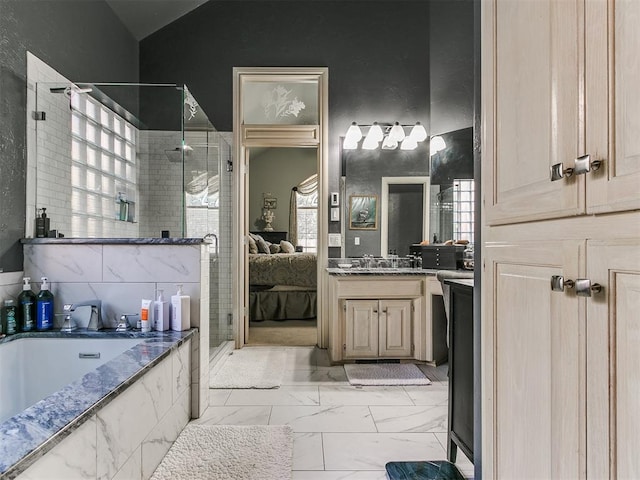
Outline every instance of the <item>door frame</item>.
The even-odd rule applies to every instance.
[[[328,136],[328,67],[233,67],[234,168],[232,238],[232,261],[233,313],[235,348],[242,348],[245,344],[245,333],[248,329],[248,245],[245,238],[249,231],[247,206],[248,156],[247,152],[250,147],[262,146],[267,147],[317,147],[318,192],[319,196],[318,211],[317,266],[317,343],[320,348],[325,348],[328,343],[328,323],[323,319],[324,301],[327,277],[324,273],[328,260],[327,240],[328,236]],[[246,81],[301,82],[318,82],[318,125],[245,125],[242,117],[243,107],[243,86]]]
[[[430,215],[430,176],[400,176],[398,177],[382,177],[381,182],[380,230],[381,234],[380,242],[381,246],[381,256],[386,258],[388,249],[388,216],[389,184],[423,184],[423,236],[422,240],[429,239]]]

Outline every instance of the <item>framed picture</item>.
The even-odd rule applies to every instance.
[[[277,198],[271,197],[265,197],[263,200],[263,208],[268,209],[272,209],[272,210],[277,208]]]
[[[351,195],[349,198],[349,228],[353,230],[377,230],[377,211],[378,195]]]

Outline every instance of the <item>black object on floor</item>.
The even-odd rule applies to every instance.
[[[417,461],[415,462],[388,462],[385,467],[389,480],[465,480],[462,475],[454,464],[447,461]]]

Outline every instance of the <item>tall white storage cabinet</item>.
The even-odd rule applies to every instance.
[[[640,414],[637,406],[640,390],[640,194],[640,0],[491,0],[482,2],[482,180],[483,184],[482,347],[482,461],[484,478],[606,479],[640,478]]]

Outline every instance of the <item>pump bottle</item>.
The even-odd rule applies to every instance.
[[[188,330],[190,327],[190,297],[182,292],[182,284],[177,284],[178,289],[176,294],[171,297],[171,330],[178,331]]]
[[[37,296],[36,307],[36,328],[39,330],[49,330],[53,328],[54,312],[54,297],[49,288],[48,277],[41,277],[42,282],[40,291]]]
[[[27,332],[32,331],[36,329],[36,307],[37,299],[35,293],[31,290],[30,281],[30,277],[23,277],[23,289],[18,298],[18,328],[20,331]]]

